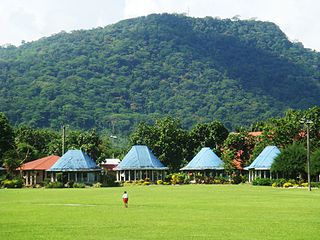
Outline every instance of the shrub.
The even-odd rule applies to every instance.
[[[70,181],[66,183],[65,186],[67,188],[73,188],[74,182],[72,181]]]
[[[301,183],[301,187],[308,187],[308,183]]]
[[[281,178],[273,180],[273,182],[272,186],[275,187],[282,187],[284,183],[288,182],[285,180],[287,179]]]
[[[252,185],[259,186],[271,186],[272,184],[272,183],[271,179],[265,178],[257,178],[253,180]]]
[[[188,174],[186,173],[174,173],[176,174],[172,174],[172,176],[171,180],[172,184],[188,184],[190,183],[190,179]]]
[[[213,182],[213,184],[222,184],[221,180],[219,179],[214,179]]]
[[[73,188],[85,188],[85,184],[83,183],[74,183],[73,186]]]
[[[98,182],[92,185],[94,186],[92,187],[97,188],[101,188],[102,187],[102,183]]]
[[[138,180],[137,183],[138,185],[142,185],[144,182],[144,180],[142,179]]]
[[[62,182],[56,181],[58,182],[50,182],[44,186],[47,188],[63,188],[64,186]]]
[[[163,185],[169,185],[171,183],[169,183],[165,181],[164,180]]]
[[[21,178],[17,178],[15,179],[11,179],[13,180],[6,179],[1,182],[2,187],[7,188],[22,188],[23,186],[23,180]]]
[[[241,175],[233,175],[231,178],[231,183],[234,184],[238,184],[242,183],[243,180]]]
[[[311,187],[316,188],[320,188],[320,182],[312,182],[310,183]]]
[[[293,187],[293,184],[291,182],[287,182],[283,184],[283,187],[286,188]]]
[[[161,180],[157,180],[157,185],[162,185],[163,183],[163,181]]]
[[[213,180],[213,183],[216,184],[225,184],[229,183],[229,179],[226,178],[222,176],[215,176]]]
[[[146,181],[142,184],[145,185],[150,185],[150,182]]]
[[[287,182],[291,183],[293,185],[297,184],[297,181],[293,179],[289,179]]]

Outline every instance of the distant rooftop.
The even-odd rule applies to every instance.
[[[52,167],[57,161],[60,157],[61,156],[51,155],[53,156],[48,156],[40,159],[28,162],[22,165],[21,167],[17,168],[17,170],[46,170]]]
[[[120,163],[114,170],[150,170],[164,170],[169,169],[163,165],[154,155],[148,147],[144,145],[136,145],[131,148],[131,149]]]
[[[210,148],[206,147],[202,148],[196,156],[184,167],[179,170],[222,170],[224,169],[223,164],[223,162]]]
[[[247,167],[243,169],[248,170],[252,169],[261,170],[267,170],[271,169],[271,165],[272,165],[275,158],[280,154],[280,150],[275,146],[268,146],[264,148],[264,149],[252,163]]]
[[[97,165],[94,160],[81,150],[69,150],[47,171],[99,171],[100,169]]]

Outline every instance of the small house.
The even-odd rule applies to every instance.
[[[91,183],[97,182],[99,177],[101,170],[97,165],[95,161],[84,152],[81,150],[69,150],[54,164],[46,171],[50,174],[51,182],[58,181],[57,176],[58,173],[61,173],[62,177],[62,182],[64,183],[72,181],[72,182]]]
[[[116,176],[118,182],[127,181],[134,181],[149,178],[153,182],[160,180],[164,180],[165,173],[168,168],[163,165],[154,155],[148,147],[144,145],[134,145],[120,163],[114,170],[117,172]]]
[[[275,146],[268,146],[263,149],[263,150],[258,156],[248,167],[244,168],[244,169],[249,171],[249,182],[252,182],[254,179],[259,178],[272,178],[272,175],[270,170],[274,160],[280,153],[280,150]]]
[[[26,163],[20,166],[20,167],[16,169],[21,172],[22,176],[23,177],[25,186],[32,186],[37,184],[41,184],[48,176],[46,171],[50,168],[57,162],[60,157],[59,156],[51,155],[53,156],[49,156],[32,161]]]

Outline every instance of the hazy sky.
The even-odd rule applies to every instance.
[[[299,41],[303,43],[305,47],[320,51],[320,0],[0,0],[0,46],[8,43],[19,45],[22,40],[29,41],[35,40],[45,36],[49,36],[63,30],[68,31],[80,29],[89,29],[101,26],[105,26],[123,19],[146,15],[153,13],[185,13],[189,12],[190,16],[198,17],[213,16],[211,17],[231,18],[236,15],[240,15],[240,19],[258,18],[257,20],[271,21],[277,24],[286,34],[290,40]]]

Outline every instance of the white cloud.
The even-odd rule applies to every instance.
[[[25,40],[29,41],[37,39],[44,36],[49,36],[62,30],[69,31],[79,29],[89,29],[94,27],[103,26],[116,22],[123,18],[124,0],[119,0],[115,1],[111,0],[27,0],[1,0],[0,9],[0,45],[8,43],[11,43],[16,45],[21,43],[21,40]]]

